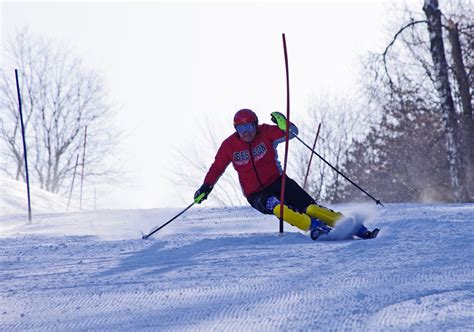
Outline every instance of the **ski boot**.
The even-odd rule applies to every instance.
[[[331,230],[332,229],[323,222],[315,218],[311,218],[310,232],[310,236],[312,240],[317,240],[320,235],[324,234],[328,234]]]
[[[380,230],[381,229],[376,228],[372,231],[368,230],[365,226],[362,226],[358,231],[356,235],[361,238],[364,239],[372,239],[376,238]]]

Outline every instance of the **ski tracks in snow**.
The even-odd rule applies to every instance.
[[[417,330],[470,329],[474,324],[474,276],[472,258],[474,228],[470,219],[474,212],[474,205],[425,206],[421,205],[392,205],[372,220],[368,226],[383,228],[376,240],[314,241],[290,228],[282,237],[276,234],[278,223],[272,218],[261,216],[246,208],[222,209],[196,209],[150,240],[104,240],[93,236],[21,235],[1,239],[0,304],[0,330],[141,330],[212,330],[216,331],[311,330]],[[156,226],[156,214],[139,212],[152,219],[148,227]],[[136,215],[133,220],[146,226],[145,221]],[[110,214],[119,217],[121,224],[125,221],[118,212]],[[73,220],[86,222],[76,213]],[[127,218],[134,214],[128,211]]]

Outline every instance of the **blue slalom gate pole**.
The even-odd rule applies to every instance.
[[[20,115],[21,127],[23,143],[23,148],[25,165],[26,179],[27,188],[28,210],[28,219],[30,223],[32,221],[31,202],[30,190],[29,175],[28,166],[26,141],[24,124],[22,110],[22,106],[20,88],[19,84],[18,71],[19,70],[15,69],[15,74],[17,91],[19,110]]]

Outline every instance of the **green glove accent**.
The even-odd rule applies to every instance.
[[[211,186],[207,184],[204,184],[195,192],[194,197],[194,203],[199,204],[206,199],[207,199],[207,197],[212,190],[212,188]]]
[[[206,198],[207,194],[208,193],[203,193],[201,194],[194,199],[194,203],[199,204]]]
[[[271,119],[282,131],[286,131],[287,128],[286,123],[286,118],[282,113],[278,112],[272,112],[271,115]]]

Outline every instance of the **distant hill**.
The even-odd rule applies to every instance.
[[[0,215],[24,214],[28,214],[26,183],[21,182],[5,178],[0,176]],[[31,187],[32,213],[44,213],[65,212],[67,205],[67,199],[58,195],[37,188]]]

